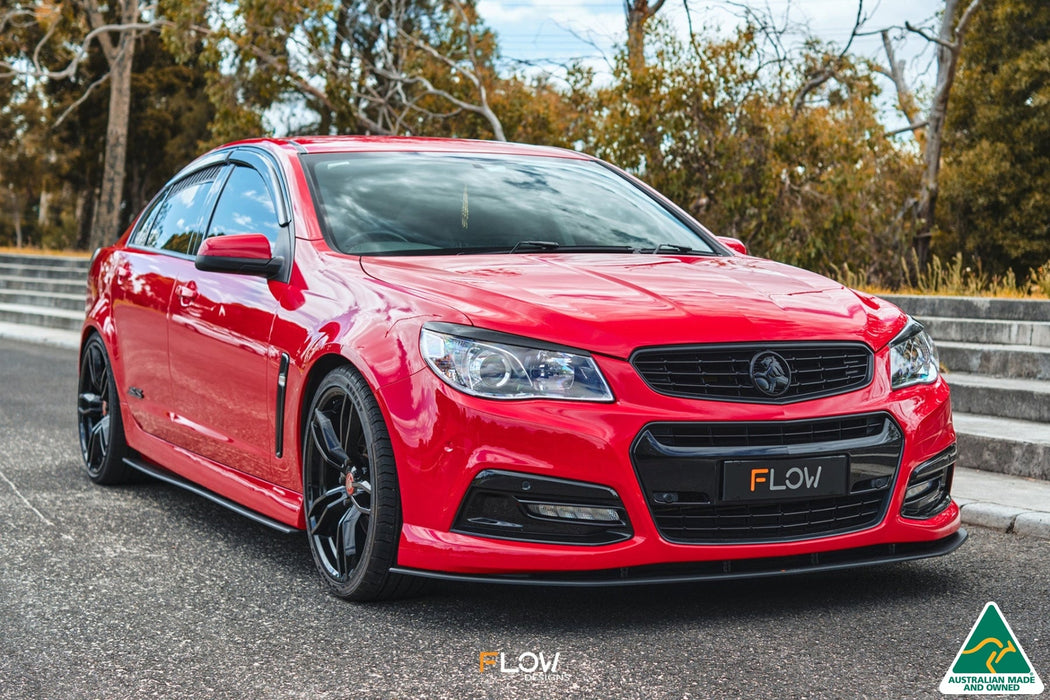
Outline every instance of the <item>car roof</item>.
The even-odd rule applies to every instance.
[[[269,144],[273,146],[291,148],[301,153],[384,152],[472,153],[498,155],[530,155],[585,160],[592,160],[591,156],[567,149],[507,142],[448,138],[391,136],[301,136],[288,138],[251,139],[228,144],[223,149],[238,146]]]

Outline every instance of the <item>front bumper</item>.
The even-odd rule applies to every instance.
[[[768,575],[783,571],[816,571],[946,554],[961,544],[959,509],[951,502],[930,517],[906,517],[902,512],[913,471],[954,444],[948,386],[943,380],[890,393],[887,370],[876,357],[875,380],[859,392],[778,406],[705,401],[658,395],[647,388],[627,362],[599,357],[601,369],[618,396],[612,405],[548,401],[497,402],[460,395],[425,370],[380,391],[381,404],[390,423],[402,494],[403,522],[397,569],[403,573],[542,583],[574,580],[582,584],[713,579]],[[719,541],[677,541],[661,532],[632,457],[639,436],[652,424],[669,424],[788,422],[882,414],[901,432],[877,516],[869,522],[824,533]],[[621,500],[629,539],[605,544],[522,541],[455,531],[456,518],[475,478],[483,472],[493,470],[590,484],[609,489]]]

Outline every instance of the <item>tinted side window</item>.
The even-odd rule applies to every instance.
[[[208,237],[233,234],[256,233],[265,235],[272,245],[277,243],[280,231],[276,209],[262,176],[253,168],[237,166],[231,174],[224,187],[217,204],[208,232]]]
[[[155,218],[159,210],[164,197],[160,196],[154,199],[140,217],[137,228],[132,235],[129,241],[131,245],[145,246],[148,234]]]
[[[148,234],[141,245],[189,255],[194,239],[201,235],[203,228],[204,205],[207,201],[210,189],[221,168],[211,168],[194,174],[174,185],[158,210]]]

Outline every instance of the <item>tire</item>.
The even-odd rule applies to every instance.
[[[81,451],[85,468],[90,479],[97,484],[110,485],[124,483],[130,480],[131,470],[123,461],[129,452],[124,433],[118,393],[112,374],[112,369],[104,343],[97,334],[92,334],[82,348],[78,381],[78,423]]]
[[[302,458],[304,506],[308,541],[318,571],[333,594],[347,600],[370,601],[397,598],[416,593],[421,587],[421,580],[390,573],[390,568],[395,565],[402,520],[397,473],[389,434],[377,402],[363,378],[349,366],[335,368],[324,377],[313,396],[305,421]],[[347,488],[348,462],[356,471],[352,478],[358,485],[351,496]],[[329,439],[325,440],[326,419]]]

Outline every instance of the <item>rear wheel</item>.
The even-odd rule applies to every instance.
[[[85,343],[82,351],[78,384],[78,425],[82,456],[88,476],[97,484],[117,484],[127,481],[131,471],[122,461],[128,453],[120,411],[119,400],[110,362],[103,342],[98,335],[92,335]]]
[[[414,593],[420,585],[417,579],[392,574],[389,570],[395,563],[401,524],[400,493],[390,437],[378,405],[364,379],[349,367],[338,367],[325,376],[315,393],[309,408],[302,461],[307,534],[314,560],[322,577],[337,596],[358,601],[386,599]]]

